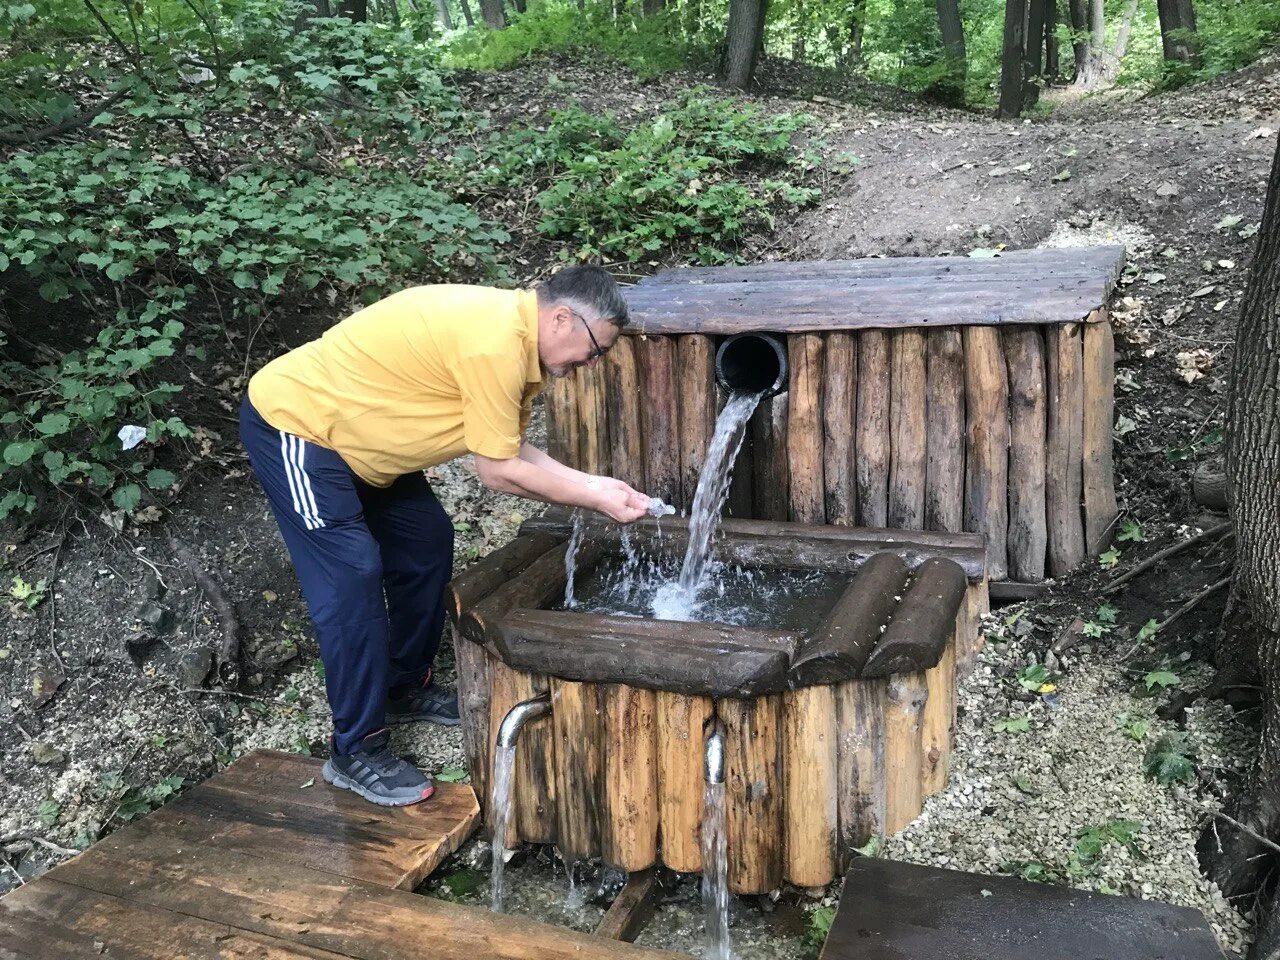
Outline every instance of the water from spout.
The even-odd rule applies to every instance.
[[[513,781],[515,746],[498,746],[496,752],[491,802],[491,808],[493,812],[492,861],[490,881],[491,891],[491,907],[494,912],[503,912],[503,906],[506,852],[505,841],[508,833],[513,803]]]
[[[689,519],[689,541],[678,581],[666,586],[655,595],[653,609],[654,615],[664,619],[691,620],[698,592],[705,580],[711,556],[712,539],[729,492],[733,466],[745,435],[747,423],[763,397],[763,393],[735,393],[729,399],[718,418],[700,475]]]
[[[735,960],[729,941],[729,893],[727,883],[727,856],[725,800],[725,784],[708,782],[705,787],[704,800],[704,818],[702,828],[702,850],[703,868],[702,887],[707,945],[705,956],[708,960]]]
[[[572,515],[572,531],[566,551],[565,564],[567,578],[563,605],[565,609],[574,609],[577,605],[575,593],[576,558],[583,538],[585,525],[584,518],[582,510],[575,510]]]

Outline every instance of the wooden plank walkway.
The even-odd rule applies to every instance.
[[[1008,878],[958,872],[874,858],[858,858],[847,873],[838,911],[819,960],[1222,960],[1222,953],[1205,919],[1197,910],[1151,901],[1093,893]]]
[[[431,801],[409,808],[382,809],[323,783],[320,762],[287,753],[255,752],[169,805],[101,840],[80,855],[0,899],[0,960],[52,960],[65,957],[119,960],[347,958],[351,960],[483,960],[489,958],[669,960],[683,955],[651,950],[408,893],[472,832],[480,814],[473,790],[467,785],[439,784]]]

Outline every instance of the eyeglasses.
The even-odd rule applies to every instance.
[[[587,331],[589,337],[593,346],[593,353],[588,362],[599,360],[607,353],[607,349],[602,349],[595,337],[586,319],[575,311],[569,311],[582,322]]]

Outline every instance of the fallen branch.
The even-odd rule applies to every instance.
[[[1221,819],[1238,829],[1275,853],[1280,854],[1280,845],[1264,836],[1227,814],[1190,799],[1177,798],[1175,794],[1175,799],[1180,799],[1183,804],[1202,813]]]
[[[1158,633],[1163,631],[1179,618],[1193,609],[1200,603],[1218,591],[1230,585],[1233,576],[1229,575],[1212,584],[1194,596],[1176,610],[1167,618],[1158,625],[1156,632]]]
[[[74,115],[40,129],[19,134],[9,133],[0,133],[0,143],[10,146],[28,146],[50,138],[72,132],[90,124],[100,114],[132,91],[122,88],[101,103]]]
[[[1230,521],[1225,521],[1188,539],[1159,551],[1134,566],[1113,580],[1101,591],[1104,596],[1114,593],[1125,583],[1164,560],[1208,539],[1231,530],[1232,525]]]
[[[220,586],[196,559],[189,547],[175,537],[170,535],[169,544],[174,554],[190,571],[218,614],[222,624],[223,636],[216,655],[220,675],[226,680],[234,676],[240,653],[240,628],[234,607]]]

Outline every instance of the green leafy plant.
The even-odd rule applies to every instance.
[[[1112,546],[1107,550],[1100,554],[1098,560],[1100,567],[1104,569],[1111,569],[1118,565],[1122,552],[1119,548]]]
[[[1025,716],[1020,717],[1009,717],[998,719],[993,725],[994,732],[1001,733],[1021,734],[1028,732],[1031,728],[1030,719]]]
[[[1021,669],[1016,676],[1017,683],[1025,690],[1034,693],[1051,693],[1055,688],[1053,677],[1045,666],[1041,664],[1032,664]]]
[[[1145,541],[1145,537],[1142,527],[1135,521],[1131,519],[1127,519],[1121,524],[1121,528],[1116,537],[1117,541],[1124,542],[1141,542]]]
[[[464,779],[468,776],[468,772],[464,769],[460,768],[444,768],[434,775],[434,779],[440,782],[448,782],[446,783],[458,782]]]
[[[1074,857],[1078,864],[1087,865],[1096,860],[1107,846],[1116,844],[1128,847],[1135,855],[1139,852],[1136,843],[1136,837],[1143,827],[1141,823],[1128,820],[1113,820],[1104,824],[1088,827],[1081,831],[1074,850]]]
[[[33,584],[25,580],[20,576],[14,576],[8,594],[17,602],[28,610],[33,610],[46,599],[48,588],[48,580],[41,578]]]
[[[60,804],[52,799],[44,799],[37,807],[37,817],[40,823],[44,828],[48,829],[56,825],[61,815],[62,808]]]
[[[1195,775],[1194,759],[1196,754],[1195,747],[1184,732],[1165,733],[1149,746],[1144,759],[1144,769],[1146,776],[1164,785],[1191,780]]]
[[[813,910],[809,915],[806,926],[805,939],[809,945],[819,947],[825,942],[833,924],[836,914],[836,906],[822,906]]]
[[[1159,689],[1163,690],[1180,685],[1181,681],[1178,675],[1166,669],[1161,669],[1148,672],[1143,679],[1146,689],[1150,692]]]

